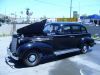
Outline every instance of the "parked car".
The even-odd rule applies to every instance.
[[[46,20],[42,20],[44,21],[34,23],[34,24],[29,25],[25,27],[21,28],[17,30],[17,34],[15,34],[12,36],[12,40],[8,50],[7,50],[9,57],[10,57],[16,60],[21,60],[25,65],[30,66],[34,66],[38,64],[39,64],[40,60],[42,56],[51,54],[58,55],[62,54],[76,51],[80,50],[80,52],[85,53],[89,50],[89,48],[93,46],[94,45],[94,41],[91,37],[91,34],[88,33],[86,28],[82,25],[79,23],[64,22],[60,22],[46,23]]]

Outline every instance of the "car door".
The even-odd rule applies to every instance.
[[[70,37],[71,31],[71,27],[66,25],[67,26],[63,25],[58,25],[60,26],[56,25],[51,25],[53,26],[52,28],[50,24],[49,29],[48,27],[46,28],[45,29],[46,32],[48,32],[47,35],[47,37],[51,37],[53,39],[49,41],[45,41],[49,44],[52,45],[55,50],[59,50],[63,49],[70,48],[71,37],[70,39],[71,35]],[[53,32],[52,30],[53,28]],[[46,31],[46,29],[47,29],[47,30]]]
[[[54,26],[53,29],[53,33],[50,34],[52,35],[48,35],[52,37],[52,44],[55,50],[60,50],[65,48],[65,35],[63,33],[62,27],[64,26],[58,25],[60,26],[56,25],[55,26],[53,25]]]
[[[64,49],[68,49],[72,47],[71,44],[72,46],[72,39],[73,37],[71,31],[71,26],[69,25],[63,25],[61,35],[63,36],[62,40],[63,44],[62,44]]]
[[[52,24],[47,25],[44,29],[44,32],[48,35],[46,37],[50,38],[52,40],[48,40],[44,42],[50,45],[53,45],[51,46],[55,49],[53,50],[58,50],[63,49],[63,42],[62,38],[63,40],[63,35],[61,35],[59,31],[58,30],[58,29],[61,30],[60,25]]]
[[[71,44],[72,46],[72,41],[71,41],[73,37],[71,34],[71,26],[69,25],[64,25],[60,26],[60,28],[56,31],[58,32],[54,35],[53,36],[54,47],[58,50],[64,49],[68,49],[72,47]]]
[[[81,26],[79,25],[72,25],[71,28],[72,33],[70,39],[71,37],[71,47],[73,48],[77,48],[79,45],[80,41],[82,37],[81,30]]]

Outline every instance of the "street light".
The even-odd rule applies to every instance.
[[[27,8],[26,11],[27,19],[27,23],[29,23],[30,19],[30,15],[28,14],[30,14],[29,10],[31,9]]]

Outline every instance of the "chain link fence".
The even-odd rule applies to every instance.
[[[25,23],[25,20],[24,23],[22,19],[20,19],[16,20],[16,24],[15,21],[13,24],[13,22],[8,24],[6,23],[2,23],[2,25],[0,27],[0,36],[5,36],[12,35],[14,31],[15,31],[20,28],[28,25],[35,22],[43,20],[41,19],[37,19],[33,18],[35,19],[31,19],[29,23]],[[87,28],[90,34],[91,33],[92,35],[96,35],[95,34],[99,36],[100,36],[100,26],[90,25],[85,25]],[[54,18],[48,18],[47,22],[55,22],[58,21]]]

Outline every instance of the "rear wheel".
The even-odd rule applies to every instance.
[[[25,65],[31,67],[36,65],[39,64],[40,60],[40,53],[34,51],[30,51],[30,52],[25,53],[23,60],[23,61]]]
[[[81,49],[81,53],[83,53],[83,54],[87,53],[88,49],[89,51],[89,46],[88,45],[84,45]]]

